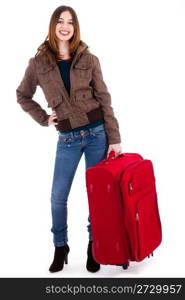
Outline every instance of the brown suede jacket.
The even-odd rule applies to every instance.
[[[64,85],[58,66],[45,61],[42,56],[37,56],[30,58],[30,59],[23,78],[20,84],[16,90],[17,101],[25,112],[29,113],[33,119],[37,121],[41,125],[48,126],[48,120],[49,116],[46,112],[37,102],[32,99],[36,91],[37,85],[39,85],[42,89],[49,107],[57,112],[58,125],[54,125],[57,130],[68,130],[88,124],[99,119],[104,118],[105,122],[105,130],[108,137],[109,144],[121,143],[121,139],[120,135],[118,122],[114,115],[113,109],[111,105],[111,97],[104,82],[100,64],[98,58],[90,52],[87,45],[82,41],[81,41],[72,61],[70,72],[70,79],[71,87],[69,95]]]

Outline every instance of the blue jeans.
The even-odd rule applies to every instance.
[[[85,153],[85,163],[86,169],[96,164],[105,158],[106,158],[108,147],[108,139],[107,135],[105,131],[104,124],[102,124],[95,127],[83,130],[79,130],[74,132],[64,133],[58,130],[58,140],[57,145],[53,180],[51,194],[51,204],[52,224],[51,231],[53,234],[53,242],[55,246],[62,246],[68,241],[67,228],[68,228],[67,221],[67,202],[73,179],[78,165],[80,160],[83,153]],[[89,240],[92,240],[92,234],[91,229],[90,218],[88,215],[88,223],[87,228],[89,235]]]

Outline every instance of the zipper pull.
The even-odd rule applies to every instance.
[[[109,194],[111,187],[111,186],[109,183],[107,186],[107,190]]]
[[[128,185],[129,190],[130,194],[133,190],[133,182],[131,180]]]
[[[93,191],[93,184],[89,184],[89,189],[92,194]]]
[[[136,213],[136,220],[138,223],[139,219],[139,213]]]

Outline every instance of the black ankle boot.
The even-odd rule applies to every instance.
[[[54,257],[53,261],[49,269],[50,272],[55,272],[59,271],[63,269],[64,262],[64,260],[66,265],[68,262],[68,254],[70,249],[68,245],[66,244],[63,246],[55,246],[55,250]]]
[[[92,245],[93,241],[89,241],[87,252],[88,257],[87,260],[86,267],[88,271],[93,272],[97,272],[100,268],[100,264],[95,261],[92,254]]]

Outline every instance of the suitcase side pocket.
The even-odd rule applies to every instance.
[[[136,206],[135,213],[136,233],[138,249],[137,254],[136,260],[139,261],[143,260],[146,257],[156,249],[159,245],[161,241],[161,230],[160,221],[158,213],[157,204],[156,194],[154,190],[150,190],[147,194],[143,195],[137,203]]]

